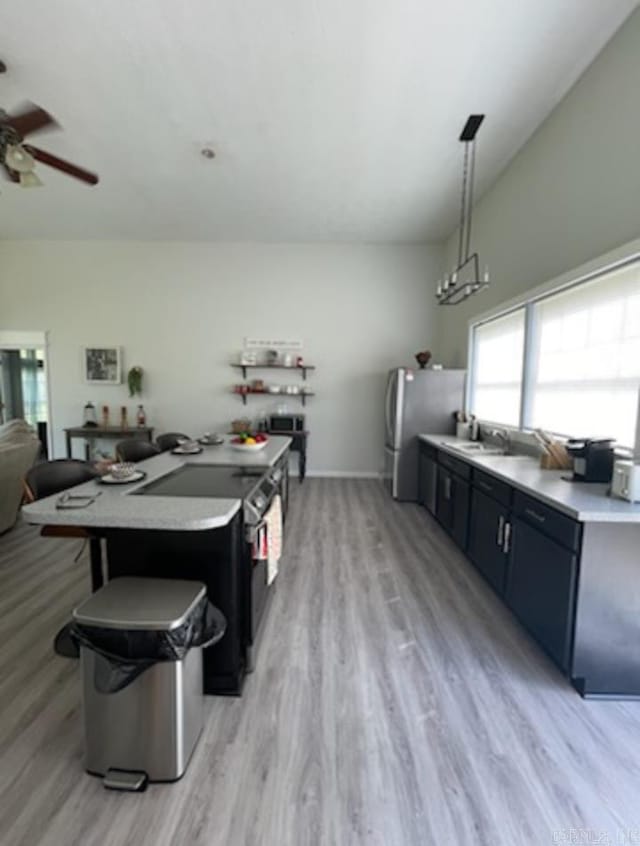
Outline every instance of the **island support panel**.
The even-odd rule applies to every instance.
[[[585,697],[620,698],[640,698],[640,525],[629,523],[584,523],[576,612],[572,677],[574,685]]]
[[[228,525],[218,529],[201,531],[121,530],[105,530],[108,563],[107,568],[109,579],[124,576],[199,580],[205,584],[210,601],[223,612],[227,621],[227,631],[220,642],[203,650],[204,693],[240,695],[246,670],[248,593],[251,585],[251,563],[243,536],[243,523],[241,514],[237,514]]]

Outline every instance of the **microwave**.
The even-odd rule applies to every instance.
[[[268,416],[268,430],[272,433],[296,433],[305,431],[305,414],[274,414]]]

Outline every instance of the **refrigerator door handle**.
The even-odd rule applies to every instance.
[[[402,408],[404,400],[404,369],[400,368],[392,372],[389,378],[385,400],[386,436],[385,440],[387,445],[396,450],[400,448],[401,444],[401,425]]]
[[[392,389],[396,374],[392,376],[390,375],[387,383],[385,399],[385,443],[391,445],[392,441],[391,414],[391,409],[390,409]]]
[[[389,447],[385,447],[384,471],[383,478],[386,485],[393,498],[398,498],[398,453]]]
[[[397,372],[396,379],[396,401],[394,418],[393,423],[393,445],[395,449],[400,449],[402,445],[402,436],[403,420],[405,397],[404,398],[405,384],[405,372],[404,368],[400,368]]]

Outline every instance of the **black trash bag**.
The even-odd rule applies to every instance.
[[[57,633],[54,640],[54,652],[58,655],[62,657],[75,659],[79,659],[79,646],[74,640],[71,634],[73,623],[69,622],[64,625]]]
[[[226,620],[221,611],[211,604],[205,595],[182,625],[172,630],[127,630],[72,624],[70,633],[75,643],[92,651],[96,654],[94,681],[97,690],[102,693],[114,693],[128,686],[144,671],[160,661],[180,661],[190,648],[211,646],[220,640],[226,631]]]

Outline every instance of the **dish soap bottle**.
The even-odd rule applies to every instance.
[[[143,405],[138,405],[136,417],[137,426],[141,428],[146,426],[146,414],[144,410]]]

